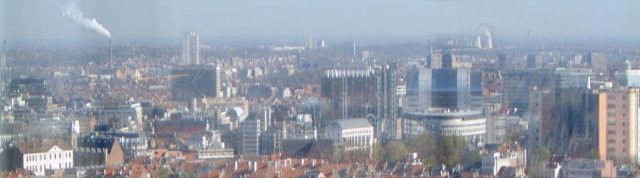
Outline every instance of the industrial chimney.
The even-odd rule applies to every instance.
[[[110,38],[109,43],[110,57],[110,64],[113,69],[114,66],[112,52],[112,41]]]

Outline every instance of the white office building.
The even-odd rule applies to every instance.
[[[194,32],[185,32],[183,35],[183,45],[182,60],[182,64],[185,65],[189,65],[193,64],[197,65],[200,64],[199,51],[200,53],[199,46],[199,42],[198,33]]]
[[[373,143],[374,138],[373,127],[366,118],[357,118],[355,119],[346,119],[338,120],[330,122],[328,126],[325,131],[325,138],[333,140],[335,145],[348,151],[354,150],[365,149],[369,148]]]
[[[18,166],[26,170],[33,171],[36,176],[45,176],[45,170],[51,170],[71,168],[73,167],[73,149],[62,140],[60,138],[55,140],[42,140],[23,142],[19,142],[14,145],[17,149],[13,159]]]

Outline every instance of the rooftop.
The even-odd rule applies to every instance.
[[[49,150],[55,146],[56,146],[62,150],[71,150],[72,148],[66,143],[61,139],[47,139],[43,140],[28,141],[22,142],[16,142],[15,145],[23,154],[40,153],[49,151]]]
[[[371,127],[371,125],[367,119],[365,118],[356,118],[352,119],[345,119],[333,121],[328,125],[332,125],[336,124],[343,130],[359,128],[367,127]]]

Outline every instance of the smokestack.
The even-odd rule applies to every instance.
[[[8,41],[6,40],[4,40],[4,53],[2,55],[0,63],[0,68],[1,66],[4,70],[4,68],[6,65],[6,59],[7,61],[6,57],[8,49]]]
[[[110,62],[112,68],[114,66],[112,52],[112,41],[113,40],[109,39],[109,43],[110,57]]]

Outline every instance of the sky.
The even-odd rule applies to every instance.
[[[271,0],[267,1],[247,0],[84,0],[75,0],[75,4],[85,17],[94,18],[106,28],[114,38],[176,38],[186,31],[196,31],[202,36],[332,36],[368,36],[372,35],[425,36],[438,33],[474,33],[481,23],[494,24],[497,35],[526,35],[529,30],[532,36],[557,36],[561,35],[580,36],[640,37],[640,1],[630,0],[603,1],[599,0],[416,0],[391,1],[385,0]],[[62,4],[68,3],[68,0],[0,0],[0,38],[9,39],[43,39],[107,38],[63,16]]]

